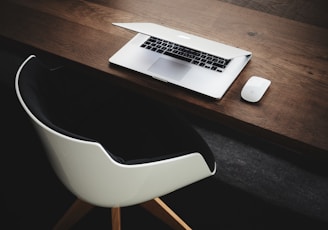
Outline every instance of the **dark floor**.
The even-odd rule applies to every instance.
[[[2,229],[49,229],[73,201],[74,197],[58,182],[51,169],[28,123],[22,121],[22,117],[17,116],[16,124],[8,123],[2,126],[3,131],[11,130],[4,145],[5,149],[10,149],[2,159],[1,176],[2,187],[1,191],[2,207],[1,225]],[[279,207],[260,198],[222,181],[215,176],[194,184],[168,195],[162,198],[194,229],[294,229],[327,229],[328,223],[301,214],[291,210],[287,207]],[[138,206],[134,206],[122,209],[122,229],[170,229]],[[73,229],[110,229],[110,213],[108,209],[96,208]],[[10,118],[2,116],[2,121],[10,121]]]
[[[212,177],[163,197],[166,202],[194,229],[266,229],[301,229],[322,230],[327,229],[328,223],[311,218],[290,210],[285,207],[278,207],[248,193]],[[2,208],[1,229],[49,229],[62,214],[74,199],[55,178],[41,152],[32,150],[28,143],[22,152],[6,160],[6,172],[2,172],[2,186]],[[122,226],[124,230],[135,229],[170,229],[138,206],[134,206],[122,209]],[[73,229],[110,229],[110,213],[108,209],[96,208]],[[27,156],[22,156],[24,152]]]

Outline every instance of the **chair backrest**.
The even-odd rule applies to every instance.
[[[16,93],[19,100],[22,106],[32,121],[44,145],[51,163],[58,177],[71,192],[81,199],[94,205],[105,207],[112,207],[134,205],[169,193],[173,191],[214,174],[216,170],[215,161],[211,168],[200,153],[194,152],[156,161],[136,164],[126,164],[122,163],[111,154],[98,142],[87,137],[76,134],[56,125],[51,118],[57,111],[52,111],[47,99],[42,93],[43,88],[41,82],[47,81],[47,77],[52,71],[46,68],[33,54],[22,63],[17,72],[15,83]]]

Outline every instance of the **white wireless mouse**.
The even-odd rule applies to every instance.
[[[271,83],[271,81],[262,77],[254,76],[253,76],[249,78],[249,79],[245,84],[242,89],[241,93],[241,97],[245,100],[249,102],[257,102],[262,98],[264,94],[267,90]]]

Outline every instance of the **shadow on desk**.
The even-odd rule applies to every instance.
[[[194,229],[313,229],[327,229],[328,185],[325,175],[318,175],[310,171],[274,155],[263,152],[262,148],[253,147],[254,142],[249,144],[244,140],[242,135],[227,134],[225,130],[212,129],[202,122],[192,120],[199,131],[208,142],[215,153],[218,166],[218,173],[213,177],[204,180],[168,195],[162,198]],[[43,149],[30,123],[18,104],[13,87],[15,69],[25,57],[18,56],[9,58],[6,54],[2,60],[2,72],[7,76],[2,76],[0,92],[2,109],[1,118],[3,135],[2,144],[1,191],[2,225],[14,229],[49,229],[70,205],[74,198],[61,184],[54,174],[44,154]],[[122,229],[169,229],[137,206],[123,208]],[[98,208],[87,216],[73,229],[109,229],[111,225],[109,209]],[[295,203],[295,199],[302,199]]]

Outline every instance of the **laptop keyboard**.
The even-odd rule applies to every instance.
[[[226,67],[229,64],[230,60],[192,49],[164,40],[155,37],[151,37],[145,41],[141,46],[142,47],[150,50],[156,52],[176,58],[205,68],[213,70],[213,71],[222,72]]]

